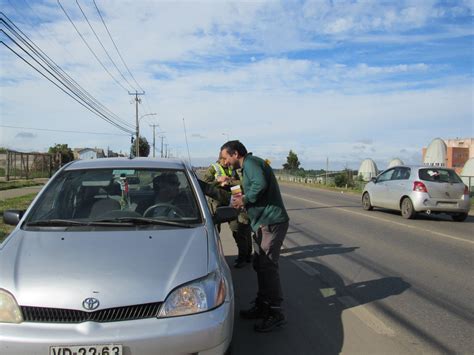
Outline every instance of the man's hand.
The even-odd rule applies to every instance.
[[[220,186],[225,186],[229,184],[230,182],[230,177],[226,176],[221,176],[217,177],[217,182],[219,182]]]
[[[233,196],[231,197],[231,201],[232,207],[239,210],[244,208],[243,197],[243,195],[239,196]]]

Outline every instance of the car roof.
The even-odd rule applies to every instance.
[[[453,169],[448,167],[440,166],[419,165],[395,165],[397,166],[393,166],[384,170],[385,171],[393,168],[402,167],[419,170],[420,169],[436,169],[455,170]]]
[[[97,158],[99,159],[78,160],[74,161],[65,167],[65,170],[99,169],[106,168],[144,168],[177,169],[182,170],[189,169],[188,165],[182,161],[177,159],[161,158],[135,158],[131,159],[127,158]]]

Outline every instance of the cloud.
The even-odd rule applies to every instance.
[[[15,138],[24,139],[32,139],[37,137],[37,135],[29,132],[20,132],[15,135]]]
[[[356,164],[367,153],[382,164],[406,149],[404,159],[416,159],[421,148],[435,136],[453,137],[472,133],[472,55],[469,51],[473,32],[471,20],[473,6],[469,1],[445,2],[405,0],[400,2],[362,1],[310,1],[294,2],[272,1],[232,2],[158,2],[125,0],[98,3],[109,28],[134,76],[146,92],[138,114],[157,112],[156,120],[170,147],[182,156],[186,155],[182,122],[185,116],[192,159],[214,160],[226,132],[230,139],[241,139],[252,151],[277,163],[284,162],[290,149],[296,151],[304,167],[325,162],[327,156],[335,165]],[[31,2],[32,10],[26,8],[16,13],[9,2],[3,2],[7,14],[14,17],[29,36],[52,58],[92,95],[124,120],[135,125],[135,107],[128,92],[115,84],[88,51],[54,1]],[[47,127],[69,130],[119,133],[116,129],[90,113],[37,74],[7,50],[1,63],[8,69],[0,80],[0,88],[5,94],[0,106],[3,123],[32,127],[38,122]],[[57,142],[68,142],[70,146],[107,146],[116,151],[129,151],[131,138],[60,133],[42,134],[27,144],[43,149]],[[102,53],[74,2],[63,2],[79,27],[98,53]],[[116,61],[120,64],[98,17],[88,2],[80,1]],[[2,144],[21,149],[28,142],[16,138],[14,134],[2,134]],[[152,129],[143,120],[140,129],[151,143]],[[101,54],[108,68],[118,75],[115,70]]]

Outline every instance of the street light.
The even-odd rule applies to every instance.
[[[157,115],[156,113],[150,113],[143,115],[136,119],[136,136],[135,149],[136,149],[135,153],[136,157],[139,157],[139,121],[146,116]]]

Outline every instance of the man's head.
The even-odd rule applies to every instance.
[[[226,163],[224,158],[223,158],[221,153],[219,153],[219,156],[217,160],[217,163],[224,167],[227,167],[228,165]]]
[[[241,142],[237,140],[232,140],[234,141],[229,141],[224,144],[221,148],[220,153],[224,161],[227,166],[231,166],[236,169],[240,168],[244,158],[247,153],[247,149],[245,147]]]
[[[153,188],[157,193],[159,198],[164,201],[168,201],[174,199],[178,195],[180,182],[177,176],[174,172],[165,172],[158,176],[153,179]]]

